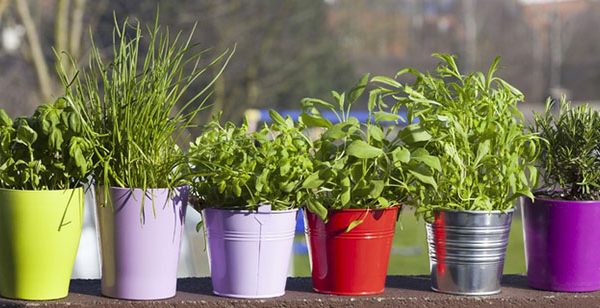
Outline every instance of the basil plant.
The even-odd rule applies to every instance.
[[[14,121],[0,108],[0,188],[22,190],[61,190],[79,187],[85,182],[93,169],[92,155],[94,155],[95,147],[89,128],[73,106],[70,97],[61,97],[52,103],[40,105],[31,117],[17,117]]]
[[[419,195],[415,201],[419,211],[429,218],[436,209],[487,211],[506,211],[514,207],[515,200],[522,196],[533,198],[531,190],[537,180],[537,170],[534,164],[539,151],[539,137],[532,133],[525,132],[523,115],[516,106],[524,97],[522,93],[505,81],[494,75],[500,59],[495,59],[486,73],[480,72],[465,74],[460,72],[453,57],[445,54],[435,54],[441,61],[433,73],[423,73],[413,69],[402,70],[395,77],[410,75],[415,81],[411,84],[402,84],[394,79],[383,76],[376,78],[380,90],[395,103],[394,110],[407,110],[407,119],[412,131],[422,131],[432,136],[431,140],[415,140],[411,144],[421,145],[430,153],[440,159],[441,172],[433,175],[438,186],[427,186],[427,193]]]
[[[354,88],[344,93],[332,92],[333,103],[313,98],[305,98],[302,102],[303,112],[300,119],[310,128],[322,130],[322,134],[314,141],[313,156],[314,172],[307,177],[302,186],[309,192],[306,199],[306,208],[326,221],[330,210],[349,209],[378,209],[392,207],[409,201],[412,194],[420,194],[423,187],[436,187],[435,174],[440,171],[440,160],[421,145],[428,142],[432,137],[428,134],[413,130],[411,126],[404,126],[405,119],[391,111],[383,101],[385,93],[379,89],[368,91],[368,116],[362,124],[352,113],[353,108],[365,91],[370,76],[365,74]],[[337,122],[333,123],[325,116],[325,112],[334,115]],[[349,229],[359,224],[359,220],[350,224]]]
[[[305,193],[301,188],[304,181],[313,172],[313,164],[308,153],[312,143],[303,133],[303,127],[294,122],[290,117],[284,118],[275,111],[271,111],[270,115],[273,122],[270,126],[266,124],[256,132],[248,132],[248,126],[245,121],[240,127],[230,122],[223,124],[217,119],[213,119],[206,127],[204,131],[190,146],[188,157],[194,179],[191,184],[194,207],[199,210],[206,208],[219,208],[249,210],[257,210],[261,204],[270,204],[273,210],[284,210],[301,207],[305,198]]]

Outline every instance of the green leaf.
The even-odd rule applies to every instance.
[[[382,129],[375,125],[369,125],[368,128],[368,132],[371,138],[372,138],[378,141],[382,141],[385,137],[383,132]]]
[[[0,108],[0,127],[9,127],[13,125],[13,121],[12,120],[5,111],[5,110]]]
[[[195,228],[196,232],[201,232],[199,231],[203,228],[204,224],[203,220],[202,220],[197,223]]]
[[[411,169],[411,170],[408,171],[413,175],[421,182],[425,184],[431,185],[436,191],[437,189],[437,184],[432,176],[424,174],[416,170]]]
[[[345,232],[349,232],[364,222],[363,220],[355,220],[351,222],[345,230]]]
[[[36,141],[38,136],[36,132],[30,127],[25,123],[22,123],[22,125],[19,125],[17,129],[16,141],[26,145],[31,146]]]
[[[307,209],[313,213],[319,216],[322,220],[326,222],[328,213],[326,208],[317,200],[315,200],[311,198],[310,197],[307,201]]]
[[[374,76],[371,81],[373,82],[380,83],[391,86],[391,87],[396,88],[400,88],[402,85],[397,81],[389,77],[385,76]]]
[[[354,103],[363,93],[368,82],[370,74],[366,74],[361,77],[361,78],[358,83],[350,92],[348,96],[349,103]]]
[[[337,123],[331,127],[326,130],[323,134],[323,138],[330,139],[338,139],[352,135],[353,133],[359,129],[358,125],[352,124],[354,123],[340,122],[342,123]]]
[[[321,116],[317,116],[305,113],[301,113],[301,118],[304,124],[308,126],[315,127],[321,127],[328,128],[332,126],[332,123],[328,120],[324,118]]]
[[[387,112],[383,111],[376,111],[378,112],[374,112],[374,116],[375,122],[379,123],[384,122],[395,122],[399,120],[403,120],[401,116],[397,114]]]
[[[405,143],[409,144],[413,144],[421,142],[429,141],[432,137],[427,131],[417,124],[412,124],[407,126],[400,132],[399,136]]]
[[[61,147],[64,140],[61,131],[57,129],[53,129],[50,134],[48,139],[50,148],[58,151]]]
[[[372,146],[361,140],[356,140],[349,144],[346,150],[349,155],[359,158],[363,159],[374,158],[381,156],[384,152],[380,149]]]
[[[270,109],[269,112],[270,117],[273,122],[284,127],[286,127],[287,126],[284,118],[278,113],[274,110]]]
[[[370,188],[369,196],[375,199],[379,197],[383,191],[384,187],[385,189],[385,184],[383,180],[371,180],[369,184]]]
[[[411,155],[409,150],[407,148],[401,147],[396,147],[392,152],[392,158],[394,163],[399,163],[397,162],[404,163],[408,163],[410,160]]]
[[[427,166],[433,169],[441,172],[442,171],[441,164],[439,158],[434,156],[430,155],[429,154],[425,149],[419,148],[412,153],[412,159],[423,163]]]
[[[302,185],[303,188],[308,189],[313,189],[321,187],[321,186],[324,182],[325,181],[319,178],[319,174],[320,173],[316,172],[307,177],[304,181]]]

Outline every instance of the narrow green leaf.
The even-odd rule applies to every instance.
[[[363,220],[355,220],[351,222],[346,229],[345,232],[349,232],[364,222]]]

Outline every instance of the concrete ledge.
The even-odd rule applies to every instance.
[[[300,307],[341,307],[356,306],[397,307],[401,306],[416,307],[457,307],[461,306],[476,307],[600,307],[600,292],[586,293],[557,293],[533,290],[527,287],[526,276],[508,275],[503,278],[503,289],[500,295],[481,297],[466,297],[441,294],[430,291],[429,276],[388,276],[385,293],[378,296],[354,297],[323,295],[312,292],[310,278],[288,278],[286,295],[279,298],[263,300],[245,300],[225,298],[214,296],[209,278],[197,278],[179,279],[178,284],[178,292],[176,297],[161,301],[124,301],[102,297],[99,292],[100,284],[99,280],[72,280],[70,294],[67,298],[55,301],[31,302],[0,299],[0,307],[120,307],[124,308],[143,307]]]

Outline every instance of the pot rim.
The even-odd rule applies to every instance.
[[[282,213],[289,213],[296,212],[300,209],[296,208],[287,210],[272,210],[268,212],[260,212],[257,210],[236,209],[233,208],[205,208],[201,211],[210,210],[221,211],[234,213],[247,214],[261,214]]]
[[[499,210],[493,210],[489,211],[483,210],[464,210],[444,209],[437,209],[433,211],[435,212],[442,212],[459,213],[480,214],[506,214],[511,213],[515,211],[514,207],[511,208],[505,211]]]
[[[118,190],[142,190],[142,188],[136,187],[127,187],[113,186],[109,186],[109,189]],[[165,188],[167,187],[163,188],[146,188],[147,191],[154,190],[170,190],[170,188]],[[183,185],[175,187],[174,186],[173,190],[177,190],[182,188],[186,188],[189,186],[187,185]],[[99,189],[101,189],[105,186],[103,185],[94,185]]]
[[[386,208],[372,209],[368,208],[364,208],[356,209],[358,208],[340,209],[328,209],[328,212],[356,212],[375,211],[383,211],[383,210],[387,211],[397,209],[401,209],[403,205],[399,204],[398,205],[394,205]],[[305,211],[309,212],[311,211],[307,210]]]
[[[537,195],[531,203],[536,203],[534,202],[538,200],[543,201],[547,201],[557,203],[582,203],[589,204],[600,203],[600,200],[574,200],[556,199],[544,197],[537,197]],[[530,198],[524,197],[528,199]]]
[[[54,193],[65,192],[69,192],[81,189],[83,190],[84,188],[83,186],[79,186],[79,187],[67,189],[56,189],[48,190],[50,189],[42,190],[28,190],[16,189],[4,188],[0,188],[0,192],[12,192],[33,193]]]

